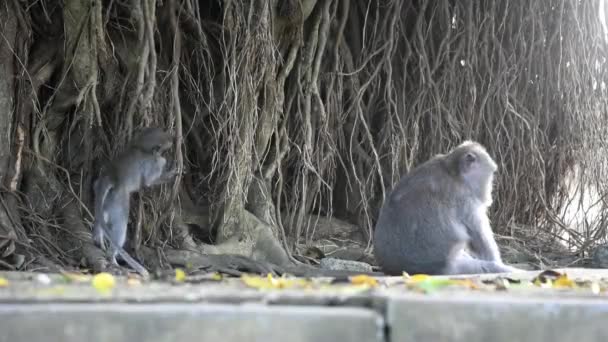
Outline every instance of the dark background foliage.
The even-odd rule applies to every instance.
[[[203,0],[8,0],[0,4],[0,168],[3,181],[0,215],[0,262],[4,268],[32,269],[83,266],[104,268],[103,254],[90,242],[92,183],[101,165],[121,150],[136,128],[153,125],[167,128],[176,136],[172,159],[185,172],[174,183],[133,196],[129,246],[148,263],[164,266],[193,262],[193,253],[234,253],[283,264],[314,246],[328,252],[360,250],[359,259],[371,253],[371,232],[384,196],[409,168],[470,138],[483,143],[499,165],[491,217],[500,243],[547,263],[553,252],[584,259],[592,246],[605,241],[606,147],[606,28],[599,14],[606,13],[601,1],[551,0],[510,1],[398,0]]]

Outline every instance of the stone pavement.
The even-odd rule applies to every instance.
[[[401,286],[389,286],[361,292],[288,290],[259,290],[245,287],[237,278],[223,283],[177,284],[153,282],[134,287],[118,286],[108,295],[101,295],[90,286],[67,284],[49,286],[33,281],[34,275],[24,277],[23,273],[0,273],[0,277],[9,279],[10,285],[0,289],[0,342],[61,341],[69,342],[84,341],[229,341],[465,341],[608,341],[608,293],[540,291],[519,291],[491,292],[464,290],[442,291],[426,294],[410,291]],[[568,269],[569,278],[608,278],[608,270],[588,270]],[[540,272],[524,272],[511,277],[527,280]],[[385,278],[389,284],[393,278]]]

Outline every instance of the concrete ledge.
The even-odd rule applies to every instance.
[[[228,342],[259,341],[329,341],[380,341],[384,339],[382,317],[373,311],[359,308],[323,308],[250,305],[180,304],[81,304],[10,304],[0,305],[0,341],[13,342],[58,341],[67,342],[98,341],[129,342],[140,341],[155,342],[224,341]]]
[[[427,296],[423,297],[413,296],[393,296],[387,303],[387,323],[390,327],[390,341],[455,341],[480,342],[491,341],[495,342],[532,341],[550,341],[555,342],[564,341],[608,341],[608,303],[605,297],[597,300],[559,299],[524,299],[489,297],[476,298],[470,295],[453,298]]]

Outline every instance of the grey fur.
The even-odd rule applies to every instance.
[[[438,155],[415,168],[401,179],[386,199],[380,213],[374,234],[374,252],[377,260],[385,273],[392,274],[400,274],[404,271],[410,274],[422,273],[427,274],[460,274],[509,272],[516,269],[503,263],[486,212],[492,201],[491,195],[493,178],[497,165],[488,154],[483,146],[475,142],[466,141],[445,155]]]
[[[148,277],[148,272],[123,249],[126,239],[130,199],[131,194],[144,188],[167,182],[175,175],[175,170],[165,172],[166,159],[161,154],[172,146],[171,136],[159,128],[144,128],[131,142],[128,148],[109,164],[94,183],[95,203],[94,202],[95,216],[93,227],[93,237],[96,244],[105,250],[104,235],[110,244],[110,257],[113,264],[117,265],[116,257],[118,254],[135,270],[143,276]]]

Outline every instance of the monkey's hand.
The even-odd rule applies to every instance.
[[[171,180],[176,176],[178,175],[183,176],[185,172],[184,171],[183,169],[180,171],[177,166],[173,166],[171,169],[164,172],[161,178],[162,180],[162,182],[167,182]]]
[[[175,176],[179,174],[183,174],[183,172],[178,172],[178,168],[174,165],[171,169],[163,171],[162,172],[159,177],[153,180],[148,186],[153,186],[167,183],[174,179]]]

